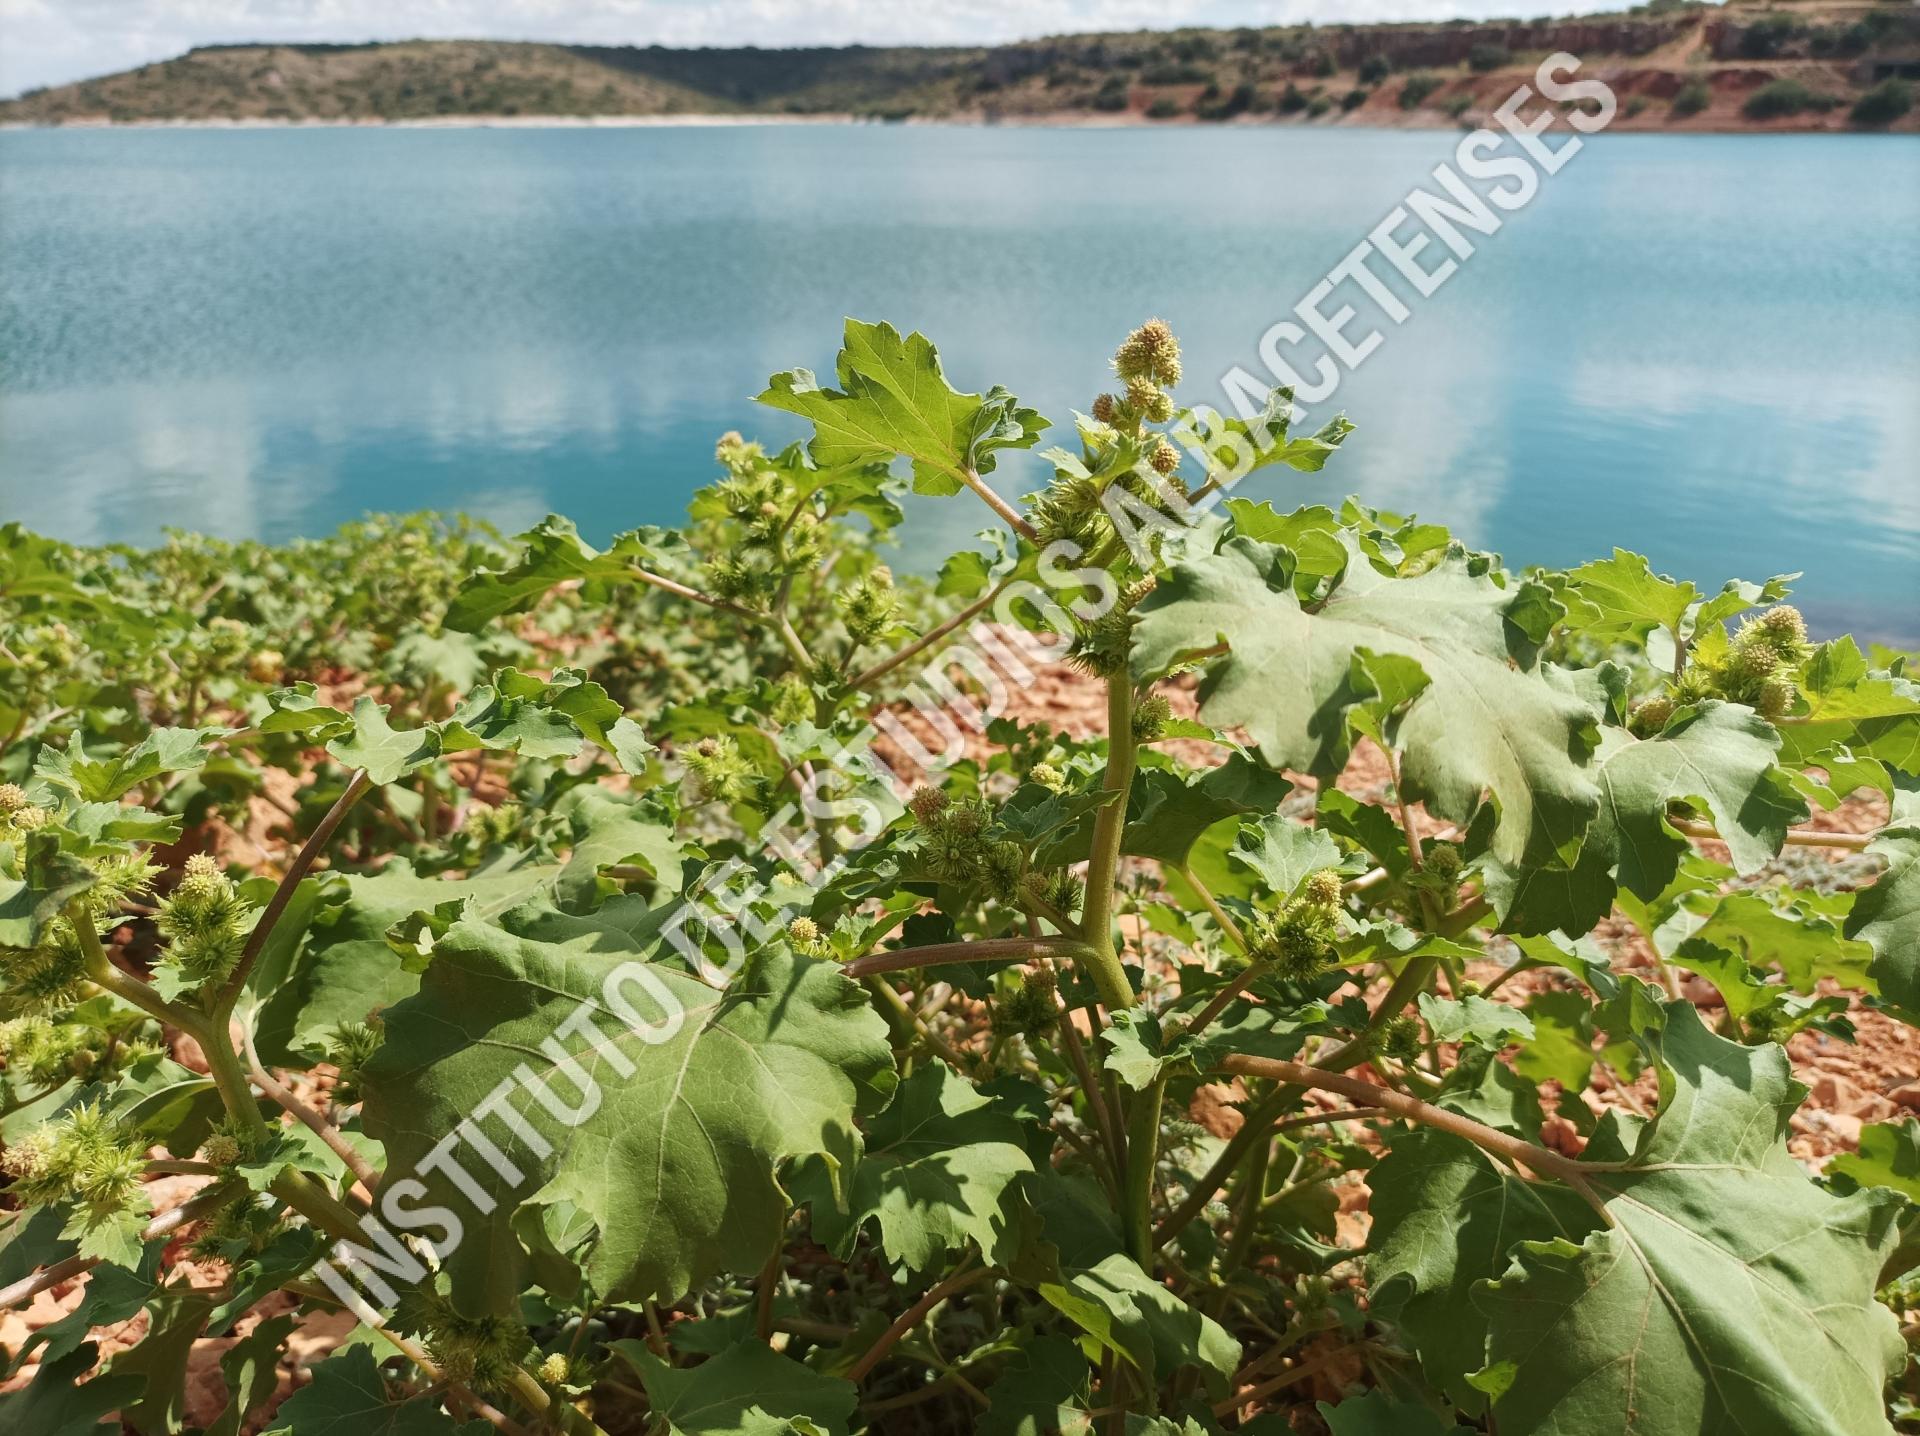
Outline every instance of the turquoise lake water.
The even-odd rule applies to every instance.
[[[167,525],[273,538],[318,533],[370,509],[466,508],[512,529],[555,508],[599,538],[639,522],[672,522],[710,471],[713,438],[730,427],[784,442],[802,427],[751,402],[770,372],[799,364],[830,374],[842,315],[888,319],[934,337],[961,388],[1003,383],[1063,426],[1102,386],[1104,358],[1133,322],[1159,313],[1184,340],[1192,399],[1219,402],[1212,382],[1232,364],[1258,369],[1257,339],[1455,147],[1456,134],[1299,128],[1065,130],[863,126],[744,128],[9,132],[0,135],[0,516],[75,540],[151,540]],[[1401,327],[1390,325],[1350,286],[1357,331],[1388,334],[1333,400],[1359,427],[1325,474],[1250,481],[1281,506],[1350,493],[1442,521],[1513,562],[1569,563],[1626,544],[1702,584],[1802,569],[1801,597],[1820,627],[1920,643],[1920,143],[1900,137],[1598,136]],[[931,562],[985,519],[956,499],[917,509],[906,563]],[[1002,473],[1010,491],[1039,481],[1027,460]]]

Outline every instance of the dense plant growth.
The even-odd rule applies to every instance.
[[[802,369],[774,376],[762,401],[812,423],[811,440],[774,454],[729,434],[683,531],[634,530],[600,551],[552,517],[506,548],[484,532],[415,519],[279,549],[178,536],[157,551],[85,550],[0,528],[0,1159],[8,1182],[0,1299],[82,1291],[10,1354],[0,1429],[47,1436],[118,1420],[145,1436],[186,1430],[185,1358],[200,1337],[228,1337],[215,1433],[670,1432],[1583,1433],[1868,1433],[1912,1425],[1920,1123],[1878,1125],[1818,1174],[1788,1154],[1794,1033],[1851,1038],[1850,1012],[1920,1015],[1920,690],[1899,654],[1810,638],[1780,579],[1700,591],[1623,550],[1567,571],[1510,568],[1432,525],[1349,502],[1282,511],[1244,495],[1270,465],[1317,473],[1349,427],[1293,434],[1288,394],[1234,421],[1178,406],[1179,347],[1157,321],[1130,335],[1037,494],[1011,504],[984,477],[1048,427],[1006,391],[956,392],[923,337],[851,322],[830,387]],[[995,529],[923,582],[885,566],[912,491],[987,503]],[[1062,657],[1106,714],[1090,735],[1000,711]],[[283,1401],[276,1366],[298,1323],[343,1306],[363,1323]],[[1819,825],[1845,799],[1885,815],[1871,835]],[[105,1338],[144,1312],[143,1336],[103,1357]]]

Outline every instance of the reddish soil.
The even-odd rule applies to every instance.
[[[1811,1093],[1793,1120],[1790,1150],[1814,1171],[1834,1154],[1856,1148],[1861,1126],[1920,1110],[1920,1033],[1855,1002],[1850,1015],[1859,1033],[1855,1045],[1804,1032],[1788,1045],[1796,1071]],[[1034,682],[1007,686],[1005,714],[1026,723],[1042,722],[1074,738],[1104,732],[1105,710],[1101,686],[1063,663],[1038,669]],[[287,853],[281,823],[294,796],[291,778],[259,800],[246,830],[206,829],[184,841],[185,850],[219,850],[223,857],[272,869]],[[301,1319],[280,1367],[280,1396],[244,1428],[248,1436],[265,1428],[268,1414],[353,1328],[354,1320],[345,1314],[322,1314]],[[197,1341],[188,1364],[186,1420],[209,1424],[226,1402],[218,1362],[237,1337]],[[41,1295],[25,1310],[0,1313],[0,1345],[13,1350],[30,1333],[76,1307],[84,1288],[84,1276]],[[1189,1113],[1216,1136],[1229,1136],[1242,1122],[1235,1103],[1245,1094],[1237,1081],[1200,1088]],[[1850,799],[1831,812],[1816,810],[1806,825],[1828,831],[1863,832],[1886,823],[1884,804]],[[1390,784],[1383,754],[1363,743],[1338,782],[1357,797],[1378,798]],[[1623,1091],[1603,1066],[1586,1101],[1649,1111],[1657,1098],[1650,1072]],[[1365,1242],[1367,1189],[1351,1177],[1340,1186],[1340,1241],[1355,1247]],[[1615,920],[1599,931],[1625,970],[1652,969],[1652,955],[1636,931]],[[94,1336],[106,1356],[137,1344],[145,1330],[145,1315]],[[185,1200],[204,1179],[168,1176],[152,1183],[156,1206],[163,1211]],[[1223,762],[1224,750],[1208,742],[1175,739],[1163,745],[1192,765]],[[1161,685],[1176,715],[1194,716],[1196,682],[1191,676]],[[906,728],[931,748],[942,746],[933,726],[903,704],[895,708]],[[220,1270],[182,1258],[173,1265],[198,1286],[218,1286]],[[1517,996],[1555,984],[1554,974],[1543,972],[1518,977],[1503,989]],[[1572,1125],[1556,1117],[1542,1136],[1571,1152],[1580,1142]],[[292,1308],[291,1298],[275,1298],[240,1322],[239,1336],[265,1315]],[[1685,990],[1706,1013],[1719,1006],[1710,988],[1691,980]],[[914,771],[891,739],[882,739],[878,749],[903,772]],[[989,750],[983,733],[966,733],[968,755],[982,757]],[[38,1367],[30,1365],[0,1390],[14,1389],[31,1379]],[[1445,827],[1416,810],[1416,820],[1428,836]],[[1329,1397],[1337,1396],[1339,1372],[1329,1369],[1323,1384]],[[197,1053],[182,1049],[181,1060],[203,1069]],[[1809,849],[1835,862],[1846,854]],[[1295,774],[1302,788],[1316,787],[1315,780]],[[1711,856],[1726,856],[1711,842],[1702,846]],[[1344,1105],[1339,1099],[1326,1098],[1325,1111]]]

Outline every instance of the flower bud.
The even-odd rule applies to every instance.
[[[813,715],[814,707],[812,692],[804,678],[794,673],[787,673],[776,683],[770,716],[783,725],[805,721]]]
[[[1303,889],[1304,900],[1318,907],[1333,908],[1340,904],[1343,894],[1343,885],[1339,874],[1331,869],[1321,869],[1309,875]]]
[[[170,897],[162,903],[154,921],[167,945],[162,961],[177,970],[188,985],[198,985],[224,978],[233,968],[245,944],[253,911],[210,855],[197,854],[187,859],[181,880]],[[102,874],[103,886],[109,879]]]
[[[1054,868],[1041,873],[1029,873],[1024,882],[1025,889],[1060,913],[1071,914],[1079,908],[1083,895],[1082,883],[1067,868]]]
[[[1019,989],[1001,1000],[994,1008],[992,1026],[997,1035],[1037,1038],[1053,1028],[1059,1015],[1054,974],[1050,970],[1038,969],[1027,975]]]
[[[1629,730],[1634,736],[1645,739],[1653,737],[1663,730],[1675,710],[1676,705],[1673,699],[1665,695],[1657,695],[1647,699],[1632,710],[1627,721]]]
[[[1144,418],[1152,422],[1164,422],[1171,417],[1172,406],[1170,397],[1149,379],[1143,377],[1129,380],[1125,396],[1128,407]]]
[[[807,956],[819,957],[827,955],[829,949],[826,936],[816,921],[810,916],[800,915],[791,920],[787,928],[788,939],[795,951]]]
[[[1791,679],[1776,675],[1768,678],[1761,684],[1755,698],[1754,707],[1760,715],[1770,720],[1778,720],[1790,712],[1798,696],[1798,689]]]
[[[1132,332],[1115,353],[1114,370],[1123,379],[1145,378],[1158,384],[1177,385],[1181,376],[1180,353],[1177,341],[1166,323],[1158,318],[1148,321]]]
[[[1141,699],[1133,711],[1131,724],[1133,737],[1136,743],[1150,742],[1158,739],[1171,715],[1170,702],[1163,696],[1156,693]]]
[[[1780,605],[1771,608],[1754,620],[1754,626],[1760,630],[1774,646],[1789,651],[1807,643],[1808,635],[1803,616],[1794,606]]]
[[[1439,883],[1449,886],[1457,884],[1463,867],[1463,857],[1459,847],[1451,842],[1438,841],[1430,844],[1423,855],[1426,872]]]
[[[50,819],[50,815],[45,809],[35,805],[26,805],[9,814],[7,820],[16,831],[23,833],[35,831],[45,826]]]
[[[987,850],[981,868],[981,880],[987,892],[998,901],[1010,905],[1016,904],[1024,877],[1025,855],[1019,844],[1011,841],[1002,841],[991,845]]]
[[[1376,1035],[1376,1048],[1382,1055],[1406,1062],[1414,1061],[1421,1052],[1423,1044],[1422,1030],[1418,1019],[1403,1015],[1390,1019]]]
[[[908,802],[908,806],[914,817],[923,825],[931,824],[949,806],[949,799],[942,789],[923,785],[915,790]]]

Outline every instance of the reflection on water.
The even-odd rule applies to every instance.
[[[1158,312],[1184,337],[1193,399],[1231,363],[1257,367],[1256,339],[1448,152],[1449,134],[1285,129],[1079,131],[775,127],[751,129],[0,133],[0,515],[79,540],[150,539],[165,525],[277,537],[321,531],[369,509],[465,508],[511,528],[558,508],[593,533],[676,518],[724,428],[797,438],[797,422],[751,404],[769,372],[800,363],[828,371],[842,314],[891,319],[932,334],[964,387],[1003,382],[1062,424],[1102,386],[1102,358],[1131,323]],[[1570,562],[1626,543],[1704,584],[1803,568],[1802,597],[1828,625],[1920,642],[1920,145],[1902,138],[1601,136],[1398,330],[1337,395],[1360,427],[1327,475],[1257,481],[1281,505],[1357,492],[1376,504],[1417,510],[1518,561]],[[924,506],[915,521],[958,543],[983,515],[951,502]],[[1005,466],[1009,488],[1038,482],[1029,458]]]

